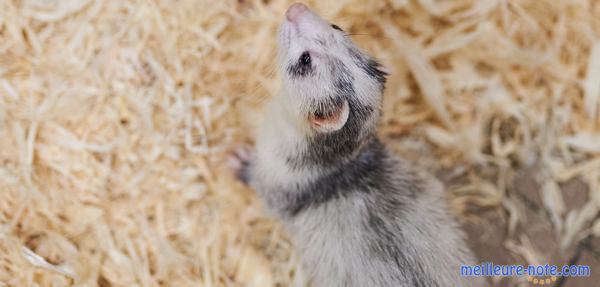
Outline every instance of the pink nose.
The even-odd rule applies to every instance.
[[[286,13],[286,18],[290,21],[294,21],[307,10],[309,10],[307,6],[301,3],[293,3],[288,9]]]

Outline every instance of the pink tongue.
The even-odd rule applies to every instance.
[[[307,6],[301,3],[296,3],[291,5],[288,9],[286,13],[286,18],[290,21],[294,22],[299,16],[305,12],[308,8]]]

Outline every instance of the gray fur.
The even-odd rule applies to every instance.
[[[380,116],[382,94],[386,74],[381,71],[379,64],[363,53],[339,29],[323,21],[314,14],[309,14],[304,22],[292,24],[284,23],[280,38],[282,49],[290,48],[281,58],[284,83],[282,94],[271,102],[264,126],[256,141],[256,157],[252,163],[243,165],[244,171],[240,172],[258,192],[269,210],[281,219],[289,232],[300,254],[313,286],[375,287],[392,286],[484,286],[481,279],[460,277],[460,264],[474,264],[471,253],[466,246],[460,228],[448,212],[441,184],[433,177],[413,168],[411,164],[389,152],[376,136],[376,124]],[[349,111],[348,119],[340,129],[328,133],[315,132],[306,127],[305,112],[326,115],[340,106],[343,101],[348,101]],[[314,47],[326,45],[319,53],[319,58],[309,66],[301,67],[295,62],[305,43],[312,43]],[[310,99],[306,93],[294,89],[311,86]],[[344,51],[345,55],[328,54],[328,50]],[[322,81],[318,88],[304,82],[311,83]],[[296,25],[292,30],[284,25]],[[315,29],[320,33],[308,34]],[[299,103],[298,108],[289,103]]]

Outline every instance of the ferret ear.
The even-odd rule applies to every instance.
[[[344,126],[348,119],[349,115],[349,105],[347,100],[344,101],[334,112],[329,115],[325,116],[313,116],[310,118],[310,122],[313,128],[319,132],[326,133],[336,131],[340,129]]]

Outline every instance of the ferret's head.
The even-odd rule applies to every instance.
[[[381,70],[379,64],[360,50],[340,27],[326,21],[313,12],[304,4],[297,3],[289,6],[279,32],[279,60],[287,112],[314,139],[319,139],[339,145],[352,143],[359,144],[374,133],[379,116],[383,90],[387,74]]]

